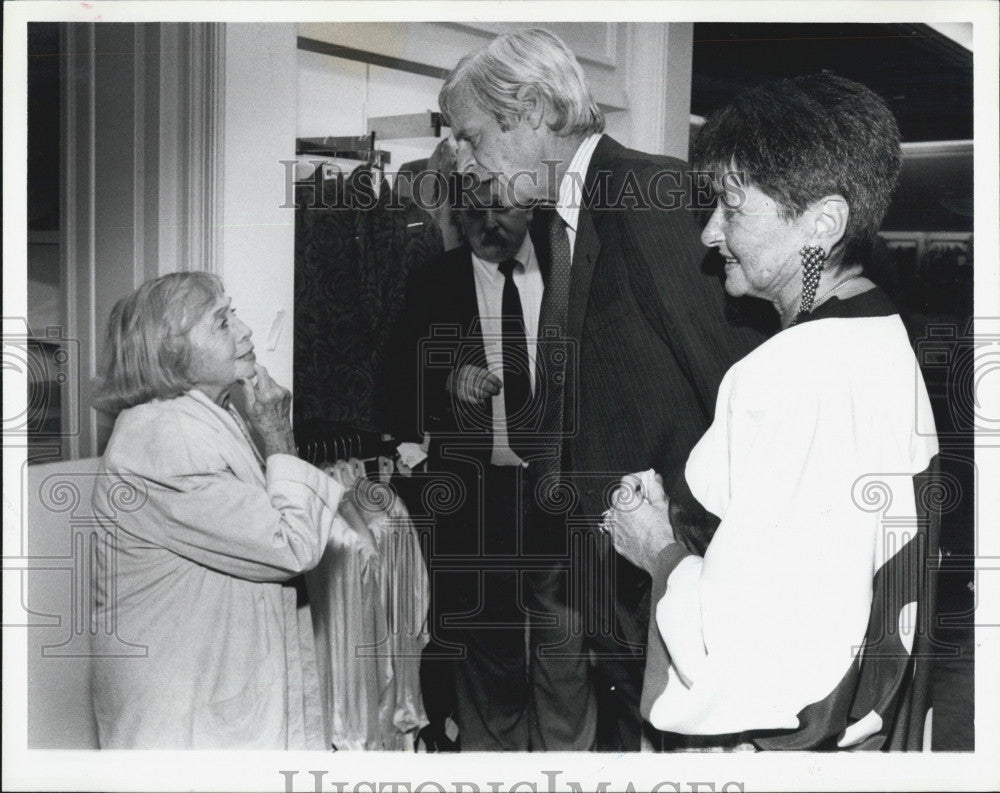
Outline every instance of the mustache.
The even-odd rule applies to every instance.
[[[481,243],[484,245],[495,246],[501,246],[506,244],[509,240],[509,235],[499,230],[484,230],[480,236]]]

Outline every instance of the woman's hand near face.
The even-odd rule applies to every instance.
[[[608,511],[603,527],[609,532],[616,550],[633,564],[649,572],[655,560],[664,547],[676,541],[669,519],[669,502],[665,494],[660,477],[651,470],[638,474],[632,474],[624,477],[612,500],[612,508]]]
[[[253,383],[248,380],[241,381],[246,400],[248,421],[264,442],[264,457],[278,453],[295,455],[296,452],[290,419],[291,394],[289,390],[275,383],[265,368],[258,363],[254,365],[256,378]]]

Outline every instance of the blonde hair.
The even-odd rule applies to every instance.
[[[187,336],[193,326],[224,292],[221,280],[213,274],[201,272],[176,272],[148,281],[130,295],[118,301],[112,309],[107,325],[101,383],[95,403],[99,408],[113,414],[156,398],[168,398],[180,395],[194,386],[187,376],[190,359],[190,348]]]
[[[591,94],[582,70],[575,56],[556,35],[536,27],[502,34],[480,49],[464,56],[446,80],[439,94],[439,106],[445,117],[449,116],[449,108],[457,93],[464,88],[468,89],[468,95],[506,131],[516,124],[529,105],[520,89],[532,86],[556,113],[556,119],[549,128],[559,136],[583,136],[604,131],[604,117]]]

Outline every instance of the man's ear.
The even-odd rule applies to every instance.
[[[521,118],[534,130],[538,130],[545,119],[548,108],[547,103],[536,87],[530,85],[523,85],[518,89],[516,97],[523,107]]]
[[[829,252],[841,241],[844,236],[850,215],[850,208],[845,198],[837,193],[823,197],[814,203],[812,209],[814,216],[814,242]]]

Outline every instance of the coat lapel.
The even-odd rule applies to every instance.
[[[585,206],[580,209],[573,257],[571,283],[567,319],[567,333],[570,338],[580,338],[596,261],[601,250],[601,241],[596,228],[594,210]],[[585,193],[598,196],[597,201],[602,200],[600,194],[595,194],[594,190],[598,180],[598,174],[608,168],[608,162],[617,150],[621,150],[622,146],[604,134],[595,148],[588,167]]]
[[[242,481],[264,485],[264,475],[261,463],[258,459],[251,441],[237,422],[236,418],[228,411],[215,404],[206,396],[199,391],[193,389],[178,399],[184,400],[191,399],[184,402],[184,409],[193,415],[209,414],[220,427],[220,447],[218,451],[228,464],[236,477]]]
[[[469,343],[477,344],[479,348],[483,348],[482,329],[479,313],[479,309],[475,278],[474,266],[471,257],[471,250],[466,246],[461,249],[454,259],[456,294],[454,305],[456,310],[456,319]],[[485,365],[485,352],[483,349],[482,360],[482,365]],[[447,300],[447,296],[442,294],[441,298]]]
[[[454,364],[487,367],[487,361],[478,301],[474,266],[471,256],[471,250],[467,245],[455,250],[449,261],[451,276],[444,282],[449,291],[436,297],[448,306],[452,322],[458,325],[460,335],[455,339]],[[450,409],[453,413],[454,425],[451,429],[463,434],[478,436],[492,431],[492,419],[490,401],[484,406],[465,403],[449,399]]]
[[[588,209],[581,209],[578,224],[573,256],[567,317],[567,334],[569,338],[580,338],[596,261],[600,250],[601,244],[594,225],[592,212]]]

